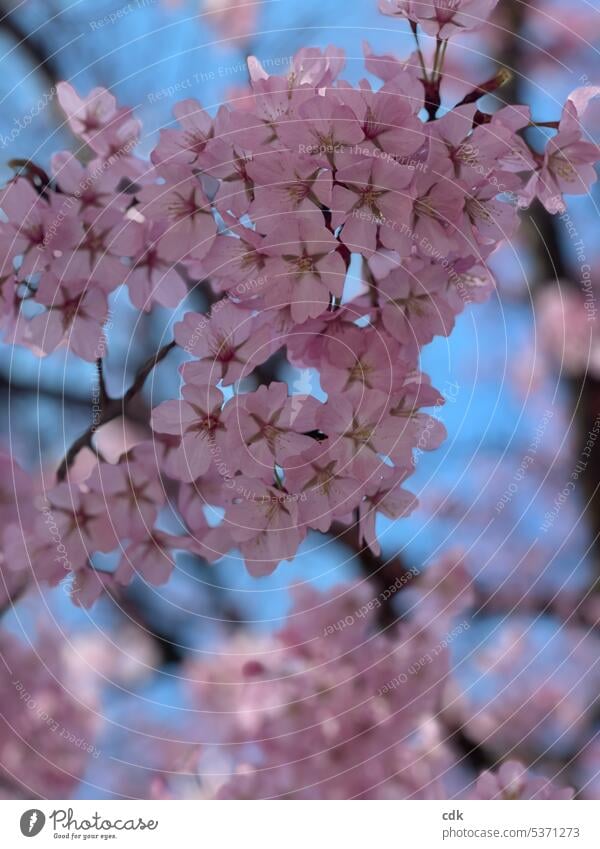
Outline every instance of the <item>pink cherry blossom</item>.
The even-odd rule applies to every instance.
[[[75,212],[83,214],[85,222],[91,224],[95,222],[106,207],[123,213],[131,201],[127,194],[117,191],[122,177],[114,166],[107,167],[100,159],[94,160],[85,167],[68,151],[55,154],[52,158],[52,169],[61,192],[73,198]]]
[[[411,185],[413,172],[407,167],[378,158],[370,157],[349,163],[349,155],[337,172],[332,198],[332,226],[336,228],[343,225],[340,239],[351,250],[368,255],[376,250],[378,242],[391,249],[406,242],[405,234],[410,222],[410,215],[413,204],[414,192]]]
[[[254,392],[236,396],[235,403],[229,405],[226,415],[227,427],[230,432],[235,433],[239,444],[239,452],[235,462],[240,471],[257,478],[272,481],[274,466],[282,463],[292,454],[297,454],[313,446],[314,440],[305,434],[315,429],[317,412],[320,406],[317,400],[310,396],[301,398],[299,404],[294,396],[289,396],[287,386],[282,383],[272,383],[268,386],[261,386]]]
[[[234,304],[227,297],[214,305],[209,318],[201,314],[187,313],[182,321],[175,326],[174,335],[179,345],[198,359],[184,365],[182,371],[186,381],[198,383],[210,383],[222,380],[224,385],[232,384],[251,373],[255,366],[267,360],[277,347],[270,325],[264,318]]]
[[[226,222],[231,225],[230,230],[231,235],[218,234],[207,254],[197,262],[194,255],[190,264],[190,271],[198,277],[210,276],[219,288],[230,293],[230,297],[240,300],[254,299],[268,283],[268,257],[264,250],[266,238],[250,228],[237,224],[229,217],[225,217]]]
[[[322,160],[331,164],[335,162],[337,155],[362,141],[364,134],[352,109],[335,99],[318,95],[303,102],[298,111],[300,120],[281,125],[279,135],[282,141],[290,150],[313,155],[313,163]]]
[[[85,97],[81,98],[68,82],[60,82],[57,87],[58,100],[67,117],[68,124],[75,135],[81,138],[98,154],[105,158],[127,153],[137,142],[140,131],[140,123],[134,119],[130,108],[117,108],[116,99],[104,88],[95,88]]]
[[[33,318],[24,324],[21,329],[21,338],[29,344],[34,345],[46,354],[52,352],[62,344],[67,345],[70,351],[88,361],[93,361],[102,355],[105,345],[103,326],[108,316],[108,306],[106,296],[99,287],[91,285],[84,279],[74,279],[61,282],[53,274],[45,274],[36,293],[36,301],[48,307],[47,311]]]
[[[25,179],[18,179],[0,193],[0,205],[9,220],[0,224],[5,244],[11,259],[22,254],[22,260],[18,272],[20,278],[43,271],[56,265],[56,259],[74,249],[78,243],[82,233],[82,226],[77,216],[79,209],[78,203],[68,205],[58,195],[52,195],[48,201],[41,197]]]
[[[394,270],[377,284],[377,294],[381,307],[381,313],[383,325],[390,335],[409,350],[417,348],[429,342],[437,335],[449,335],[454,323],[454,312],[448,298],[448,283],[438,265],[418,261],[408,262]]]
[[[476,28],[485,22],[492,12],[497,4],[498,0],[380,0],[379,8],[382,13],[387,15],[404,17],[422,26],[425,32],[430,35],[448,38],[464,31]]]
[[[151,220],[162,219],[167,225],[165,232],[158,242],[162,254],[169,260],[181,261],[193,251],[195,256],[201,257],[208,252],[216,233],[216,225],[207,199],[199,182],[193,177],[162,185],[147,186],[140,191],[139,196],[141,203],[139,209],[140,213]]]
[[[301,454],[288,458],[283,464],[285,472],[285,486],[291,493],[298,494],[298,507],[300,522],[324,533],[328,531],[334,519],[348,515],[357,507],[362,495],[360,483],[341,469],[337,460],[331,457],[326,450],[314,443]]]
[[[566,208],[563,199],[563,194],[586,194],[589,190],[590,185],[596,181],[596,173],[593,165],[598,159],[599,150],[598,146],[583,138],[581,120],[591,99],[600,94],[600,87],[582,87],[571,93],[564,107],[556,135],[548,141],[540,169],[532,176],[526,191],[528,201],[536,194],[550,213],[564,212]]]
[[[210,466],[215,451],[225,450],[226,436],[225,426],[221,414],[223,394],[214,386],[186,383],[182,391],[182,401],[165,401],[152,411],[151,427],[159,434],[168,434],[179,437],[180,441],[172,460],[172,468],[176,471],[178,479],[190,482],[206,473]]]
[[[390,519],[396,519],[409,514],[414,510],[417,504],[417,500],[413,494],[400,487],[407,474],[403,471],[399,472],[383,465],[377,475],[372,478],[366,490],[366,496],[359,506],[359,539],[378,557],[381,549],[376,532],[376,518],[378,511]]]
[[[120,537],[142,541],[150,531],[165,500],[165,494],[158,478],[155,456],[151,444],[135,446],[119,464],[99,463],[86,483],[85,487],[114,508],[114,520],[115,531]]]
[[[188,290],[184,281],[164,252],[165,244],[163,238],[167,232],[167,224],[163,221],[140,221],[131,220],[123,225],[118,225],[111,240],[111,250],[129,258],[131,268],[126,271],[124,278],[128,288],[132,303],[140,310],[149,311],[155,303],[171,308],[177,306],[186,296]]]
[[[423,146],[426,137],[422,123],[414,114],[410,101],[393,85],[383,87],[375,91],[364,83],[357,89],[345,83],[339,90],[342,100],[355,116],[363,137],[355,148],[363,157],[366,153],[376,158],[388,159],[393,163],[415,154]]]
[[[247,165],[247,173],[253,181],[253,200],[248,211],[260,231],[273,229],[273,217],[278,217],[283,213],[311,211],[331,206],[331,196],[332,178],[329,172],[320,168],[318,162],[309,157],[292,153],[283,152],[276,158],[258,158]]]
[[[393,457],[399,447],[397,427],[389,414],[389,398],[385,393],[374,390],[362,391],[356,388],[326,403],[318,412],[317,421],[320,430],[328,436],[327,446],[332,456],[337,459],[344,470],[360,479],[371,476],[379,470],[384,461],[383,456]]]
[[[359,328],[355,325],[349,325],[345,331],[327,339],[324,345],[321,378],[321,385],[329,393],[339,394],[356,387],[367,390],[372,389],[391,394],[397,386],[402,384],[409,369],[407,363],[403,361],[401,346],[388,334],[372,329]]]
[[[71,795],[83,779],[93,755],[100,725],[97,686],[84,695],[84,688],[92,676],[88,668],[86,678],[76,679],[70,667],[70,657],[65,650],[64,635],[47,625],[35,641],[22,639],[4,629],[0,633],[0,654],[4,661],[0,666],[0,685],[3,695],[3,721],[0,727],[0,783],[3,787],[2,799],[8,787],[16,799],[26,797],[63,799]],[[80,741],[80,745],[74,745],[73,741]]]
[[[268,268],[272,283],[265,293],[265,302],[268,306],[278,308],[290,305],[291,316],[295,323],[301,324],[309,318],[316,318],[328,308],[331,296],[342,297],[347,265],[337,249],[338,244],[330,231],[311,216],[276,227],[268,236],[264,248],[265,253],[273,259]]]
[[[206,160],[204,155],[209,141],[214,137],[214,121],[196,99],[181,100],[174,108],[173,112],[182,129],[161,129],[159,142],[153,152],[151,158],[155,165],[165,167],[183,165],[193,167],[197,167]]]
[[[272,573],[281,561],[293,558],[305,534],[305,530],[299,525],[297,503],[294,498],[253,478],[242,477],[236,478],[235,492],[240,493],[233,496],[226,512],[225,521],[232,538],[238,545],[249,573],[257,577]]]
[[[410,238],[418,247],[422,254],[427,255],[434,249],[438,255],[445,256],[453,250],[462,236],[458,225],[461,220],[465,202],[465,188],[460,182],[446,177],[447,162],[445,158],[429,160],[429,170],[416,174],[414,191],[415,197],[412,207]]]

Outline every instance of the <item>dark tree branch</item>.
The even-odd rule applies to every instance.
[[[81,450],[86,447],[93,449],[93,438],[96,431],[104,425],[125,413],[127,407],[137,394],[141,391],[148,376],[152,371],[167,355],[176,345],[174,340],[161,348],[146,361],[139,370],[133,383],[121,399],[108,399],[97,421],[92,424],[81,436],[76,439],[68,450],[57,471],[57,480],[60,482],[65,480],[68,470]]]
[[[1,9],[4,13],[0,20],[0,28],[17,43],[18,48],[27,54],[36,71],[40,72],[45,78],[49,88],[53,88],[62,77],[62,73],[53,56],[46,51],[43,38],[39,39],[25,31],[19,22],[14,12],[6,11],[3,3]]]

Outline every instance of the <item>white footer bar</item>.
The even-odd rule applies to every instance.
[[[34,849],[50,846],[80,845],[97,846],[214,849],[322,849],[332,846],[348,849],[435,849],[439,847],[532,849],[536,847],[561,847],[565,849],[598,849],[600,845],[600,802],[504,802],[370,801],[338,802],[246,801],[240,802],[174,801],[37,801],[0,801],[0,823],[1,845],[11,848],[28,845]]]

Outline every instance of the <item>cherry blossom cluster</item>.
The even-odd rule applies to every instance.
[[[155,795],[161,798],[196,796],[203,798],[251,799],[280,798],[306,799],[553,798],[570,798],[571,791],[529,773],[522,765],[507,761],[496,774],[483,773],[479,778],[463,763],[444,722],[442,705],[449,683],[450,635],[458,630],[456,623],[472,601],[468,574],[461,564],[444,559],[428,568],[415,594],[411,612],[400,625],[377,633],[368,584],[338,586],[325,594],[305,588],[296,594],[295,605],[283,630],[269,638],[234,637],[213,657],[190,663],[186,671],[201,731],[198,743],[179,759],[178,768],[155,782]]]
[[[108,347],[109,298],[122,285],[138,310],[181,307],[191,289],[200,289],[211,304],[206,313],[188,312],[174,324],[174,343],[190,357],[181,367],[181,397],[158,404],[151,414],[152,440],[136,446],[116,464],[101,459],[86,480],[69,473],[76,449],[59,468],[57,486],[33,503],[20,524],[4,532],[13,570],[31,559],[39,576],[52,582],[73,571],[78,599],[89,604],[106,586],[128,583],[136,572],[157,584],[170,577],[173,549],[186,548],[212,561],[236,548],[253,575],[266,575],[294,555],[310,530],[322,532],[358,523],[360,542],[377,554],[376,514],[397,519],[411,511],[417,501],[403,486],[415,467],[415,453],[437,448],[444,437],[443,425],[423,408],[438,407],[444,400],[419,367],[420,350],[436,336],[448,336],[461,309],[488,296],[495,286],[486,260],[518,227],[518,209],[538,197],[551,212],[563,210],[562,194],[588,191],[599,149],[584,138],[580,120],[596,88],[577,89],[569,98],[543,154],[530,149],[523,131],[533,123],[527,106],[507,106],[490,115],[478,109],[478,98],[502,83],[502,74],[438,116],[441,71],[448,37],[483,20],[495,3],[471,0],[457,3],[383,3],[383,12],[406,17],[439,40],[433,71],[426,70],[420,51],[405,61],[365,49],[365,68],[380,84],[345,82],[343,53],[335,48],[300,50],[286,75],[269,75],[256,59],[249,62],[250,87],[246,95],[210,114],[194,99],[175,105],[175,125],[161,131],[148,163],[135,154],[141,123],[104,88],[81,97],[68,82],[58,85],[58,99],[80,148],[54,155],[50,174],[26,161],[1,195],[2,327],[6,339],[46,355],[63,346],[86,361],[102,363]],[[89,569],[91,554],[119,549],[124,553],[115,573]],[[158,519],[172,491],[182,533],[166,534]],[[216,525],[207,521],[205,507],[216,508],[222,518]]]
[[[73,675],[73,664],[68,663],[64,644],[55,631],[45,627],[34,645],[28,645],[4,629],[0,630],[0,653],[4,662],[0,665],[0,684],[3,702],[0,723],[0,799],[46,797],[51,787],[56,799],[69,797],[82,777],[90,758],[98,757],[99,751],[95,745],[98,729],[97,694],[84,684],[84,676]]]

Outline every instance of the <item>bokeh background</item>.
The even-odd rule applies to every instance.
[[[408,520],[379,522],[384,556],[421,569],[449,549],[461,550],[476,585],[477,603],[471,627],[452,644],[460,708],[444,718],[464,752],[466,769],[477,770],[510,753],[574,780],[582,797],[600,798],[600,677],[599,598],[600,464],[596,447],[572,492],[557,502],[600,415],[597,316],[583,305],[589,280],[594,304],[599,291],[598,191],[570,201],[568,217],[552,219],[538,207],[526,214],[520,236],[491,259],[499,286],[489,303],[466,308],[451,336],[427,347],[422,364],[447,401],[436,413],[448,429],[448,438],[438,451],[421,455],[410,485],[421,505]],[[72,144],[52,90],[64,78],[84,93],[98,85],[107,87],[143,121],[142,151],[149,154],[177,99],[194,96],[210,111],[245,92],[247,55],[255,55],[277,74],[300,46],[337,44],[348,53],[344,77],[355,83],[364,76],[362,43],[406,57],[413,49],[410,31],[402,22],[379,16],[374,0],[271,0],[253,3],[147,0],[27,0],[0,3],[0,178],[11,177],[10,159],[32,159],[47,167],[51,153]],[[341,541],[324,541],[317,549],[312,538],[294,560],[257,584],[234,557],[211,565],[181,554],[171,581],[159,589],[136,580],[119,599],[104,598],[88,611],[73,607],[63,590],[32,591],[3,616],[3,626],[25,645],[38,646],[47,672],[59,686],[70,687],[93,704],[93,721],[82,736],[95,742],[82,779],[68,792],[77,797],[104,798],[148,795],[165,750],[174,749],[202,719],[193,713],[182,668],[192,657],[210,657],[224,636],[236,631],[259,635],[277,630],[290,608],[290,587],[307,582],[323,589],[364,575],[369,566]],[[456,40],[449,49],[444,94],[458,101],[472,80],[489,79],[502,64],[512,70],[512,81],[496,98],[531,103],[537,120],[557,120],[566,95],[580,85],[599,82],[600,8],[583,0],[501,0],[492,20],[482,31]],[[40,360],[27,350],[0,345],[0,442],[28,469],[53,468],[74,438],[87,427],[95,368],[64,352]],[[121,291],[114,294],[106,374],[109,391],[117,397],[180,315],[157,308],[141,318]],[[175,356],[157,369],[128,425],[137,434],[150,406],[171,395],[178,381]],[[588,130],[599,140],[600,107],[591,105]],[[303,376],[289,373],[283,376],[293,384]]]

